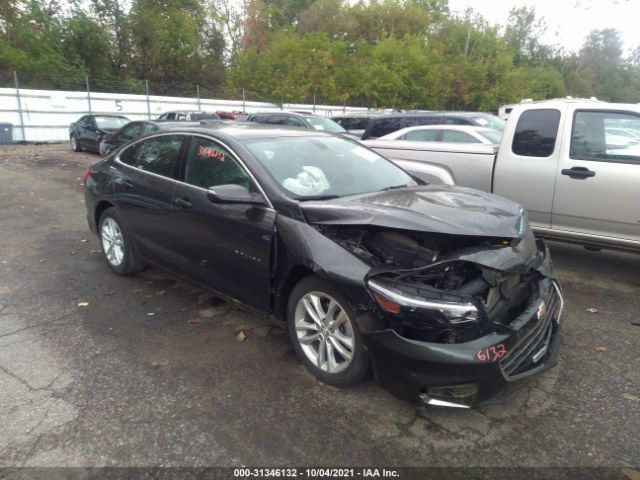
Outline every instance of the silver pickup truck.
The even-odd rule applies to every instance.
[[[363,142],[416,176],[430,182],[462,185],[494,193],[520,202],[527,210],[531,226],[541,236],[588,246],[640,251],[640,105],[606,103],[594,100],[560,99],[516,105],[512,110],[499,148],[489,145],[472,144],[468,145],[394,140],[375,140]]]

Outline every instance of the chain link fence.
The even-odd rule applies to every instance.
[[[68,139],[68,125],[84,114],[115,114],[127,116],[131,120],[154,119],[166,111],[183,110],[225,111],[245,114],[274,109],[304,111],[329,116],[337,113],[354,112],[367,112],[367,108],[348,106],[346,102],[342,105],[333,105],[322,102],[321,92],[315,92],[306,103],[295,102],[283,95],[279,98],[266,98],[248,89],[238,88],[225,96],[214,90],[195,84],[150,82],[145,80],[128,80],[96,78],[90,76],[66,75],[57,74],[50,77],[45,77],[15,72],[0,71],[0,124],[10,124],[13,128],[13,141],[24,142],[54,141]]]

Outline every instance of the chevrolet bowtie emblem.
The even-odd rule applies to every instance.
[[[545,315],[547,310],[547,306],[545,302],[543,300],[538,308],[537,313],[537,315],[538,319],[542,319]]]

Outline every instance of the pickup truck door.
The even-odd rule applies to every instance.
[[[557,175],[556,190],[553,206],[552,223],[553,230],[576,232],[588,236],[595,236],[606,242],[607,238],[618,244],[620,240],[640,243],[640,112],[618,111],[599,109],[571,109],[565,121],[565,132]],[[628,133],[627,140],[619,132]]]
[[[561,138],[562,130],[561,118],[566,110],[565,106],[558,108],[534,108],[514,109],[503,134],[503,139],[499,148],[494,169],[492,192],[518,202],[524,206],[527,211],[529,221],[534,228],[550,228],[555,185],[560,148],[557,138]]]

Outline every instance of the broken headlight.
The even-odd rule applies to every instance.
[[[431,299],[424,296],[417,296],[401,290],[388,283],[383,283],[376,280],[368,280],[367,284],[373,293],[373,297],[379,307],[385,312],[396,315],[405,310],[411,312],[424,312],[429,315],[431,319],[441,324],[454,325],[478,321],[479,317],[478,309],[473,303],[449,301],[436,298]]]

